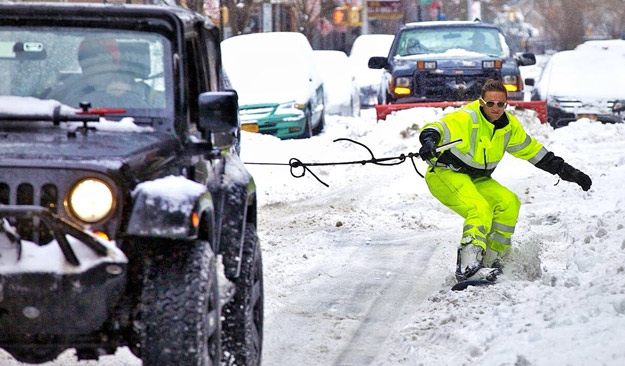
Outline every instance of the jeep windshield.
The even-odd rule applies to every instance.
[[[163,36],[153,33],[119,30],[67,27],[0,27],[0,96],[32,97],[44,100],[56,100],[65,105],[79,110],[81,102],[88,102],[92,108],[118,109],[125,112],[119,116],[133,116],[137,121],[173,117],[172,76],[171,53],[169,41]]]
[[[453,27],[426,27],[406,29],[400,33],[398,42],[393,56],[404,56],[428,54],[443,54],[449,51],[460,50],[478,53],[496,57],[507,57],[510,52],[504,37],[497,29],[481,27],[468,27],[455,26]]]

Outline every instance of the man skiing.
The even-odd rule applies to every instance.
[[[420,132],[421,149],[418,154],[430,165],[424,178],[432,195],[465,219],[462,237],[458,250],[456,276],[458,282],[470,279],[484,279],[493,282],[501,271],[496,259],[499,253],[506,251],[510,246],[520,207],[520,201],[516,195],[493,179],[491,175],[503,156],[507,152],[567,181],[577,183],[585,191],[590,189],[592,182],[589,176],[568,164],[561,158],[555,155],[526,133],[516,117],[504,111],[507,104],[507,92],[502,82],[489,79],[483,86],[480,98],[461,109],[448,114],[439,120],[425,125]],[[461,143],[439,154],[435,151],[439,146],[460,139]]]

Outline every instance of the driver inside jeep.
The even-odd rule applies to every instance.
[[[148,108],[147,98],[150,88],[144,83],[136,80],[132,73],[123,70],[122,57],[117,41],[111,38],[97,38],[87,37],[79,44],[77,57],[82,73],[65,81],[63,86],[52,92],[51,98],[56,99],[71,107],[78,107],[81,102],[89,102],[92,107],[121,107]]]

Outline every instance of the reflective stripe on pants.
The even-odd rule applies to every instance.
[[[511,239],[518,216],[520,207],[520,201],[516,195],[493,179],[486,177],[471,179],[468,175],[443,168],[429,168],[426,174],[425,179],[431,193],[440,201],[465,219],[463,237],[469,235],[475,239],[475,243],[484,248],[488,247],[500,253],[510,248]]]

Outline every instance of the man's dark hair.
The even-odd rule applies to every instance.
[[[501,81],[492,79],[488,79],[483,86],[481,92],[481,97],[483,98],[487,92],[491,91],[502,92],[506,94],[506,100],[507,98],[507,91],[504,85]]]

